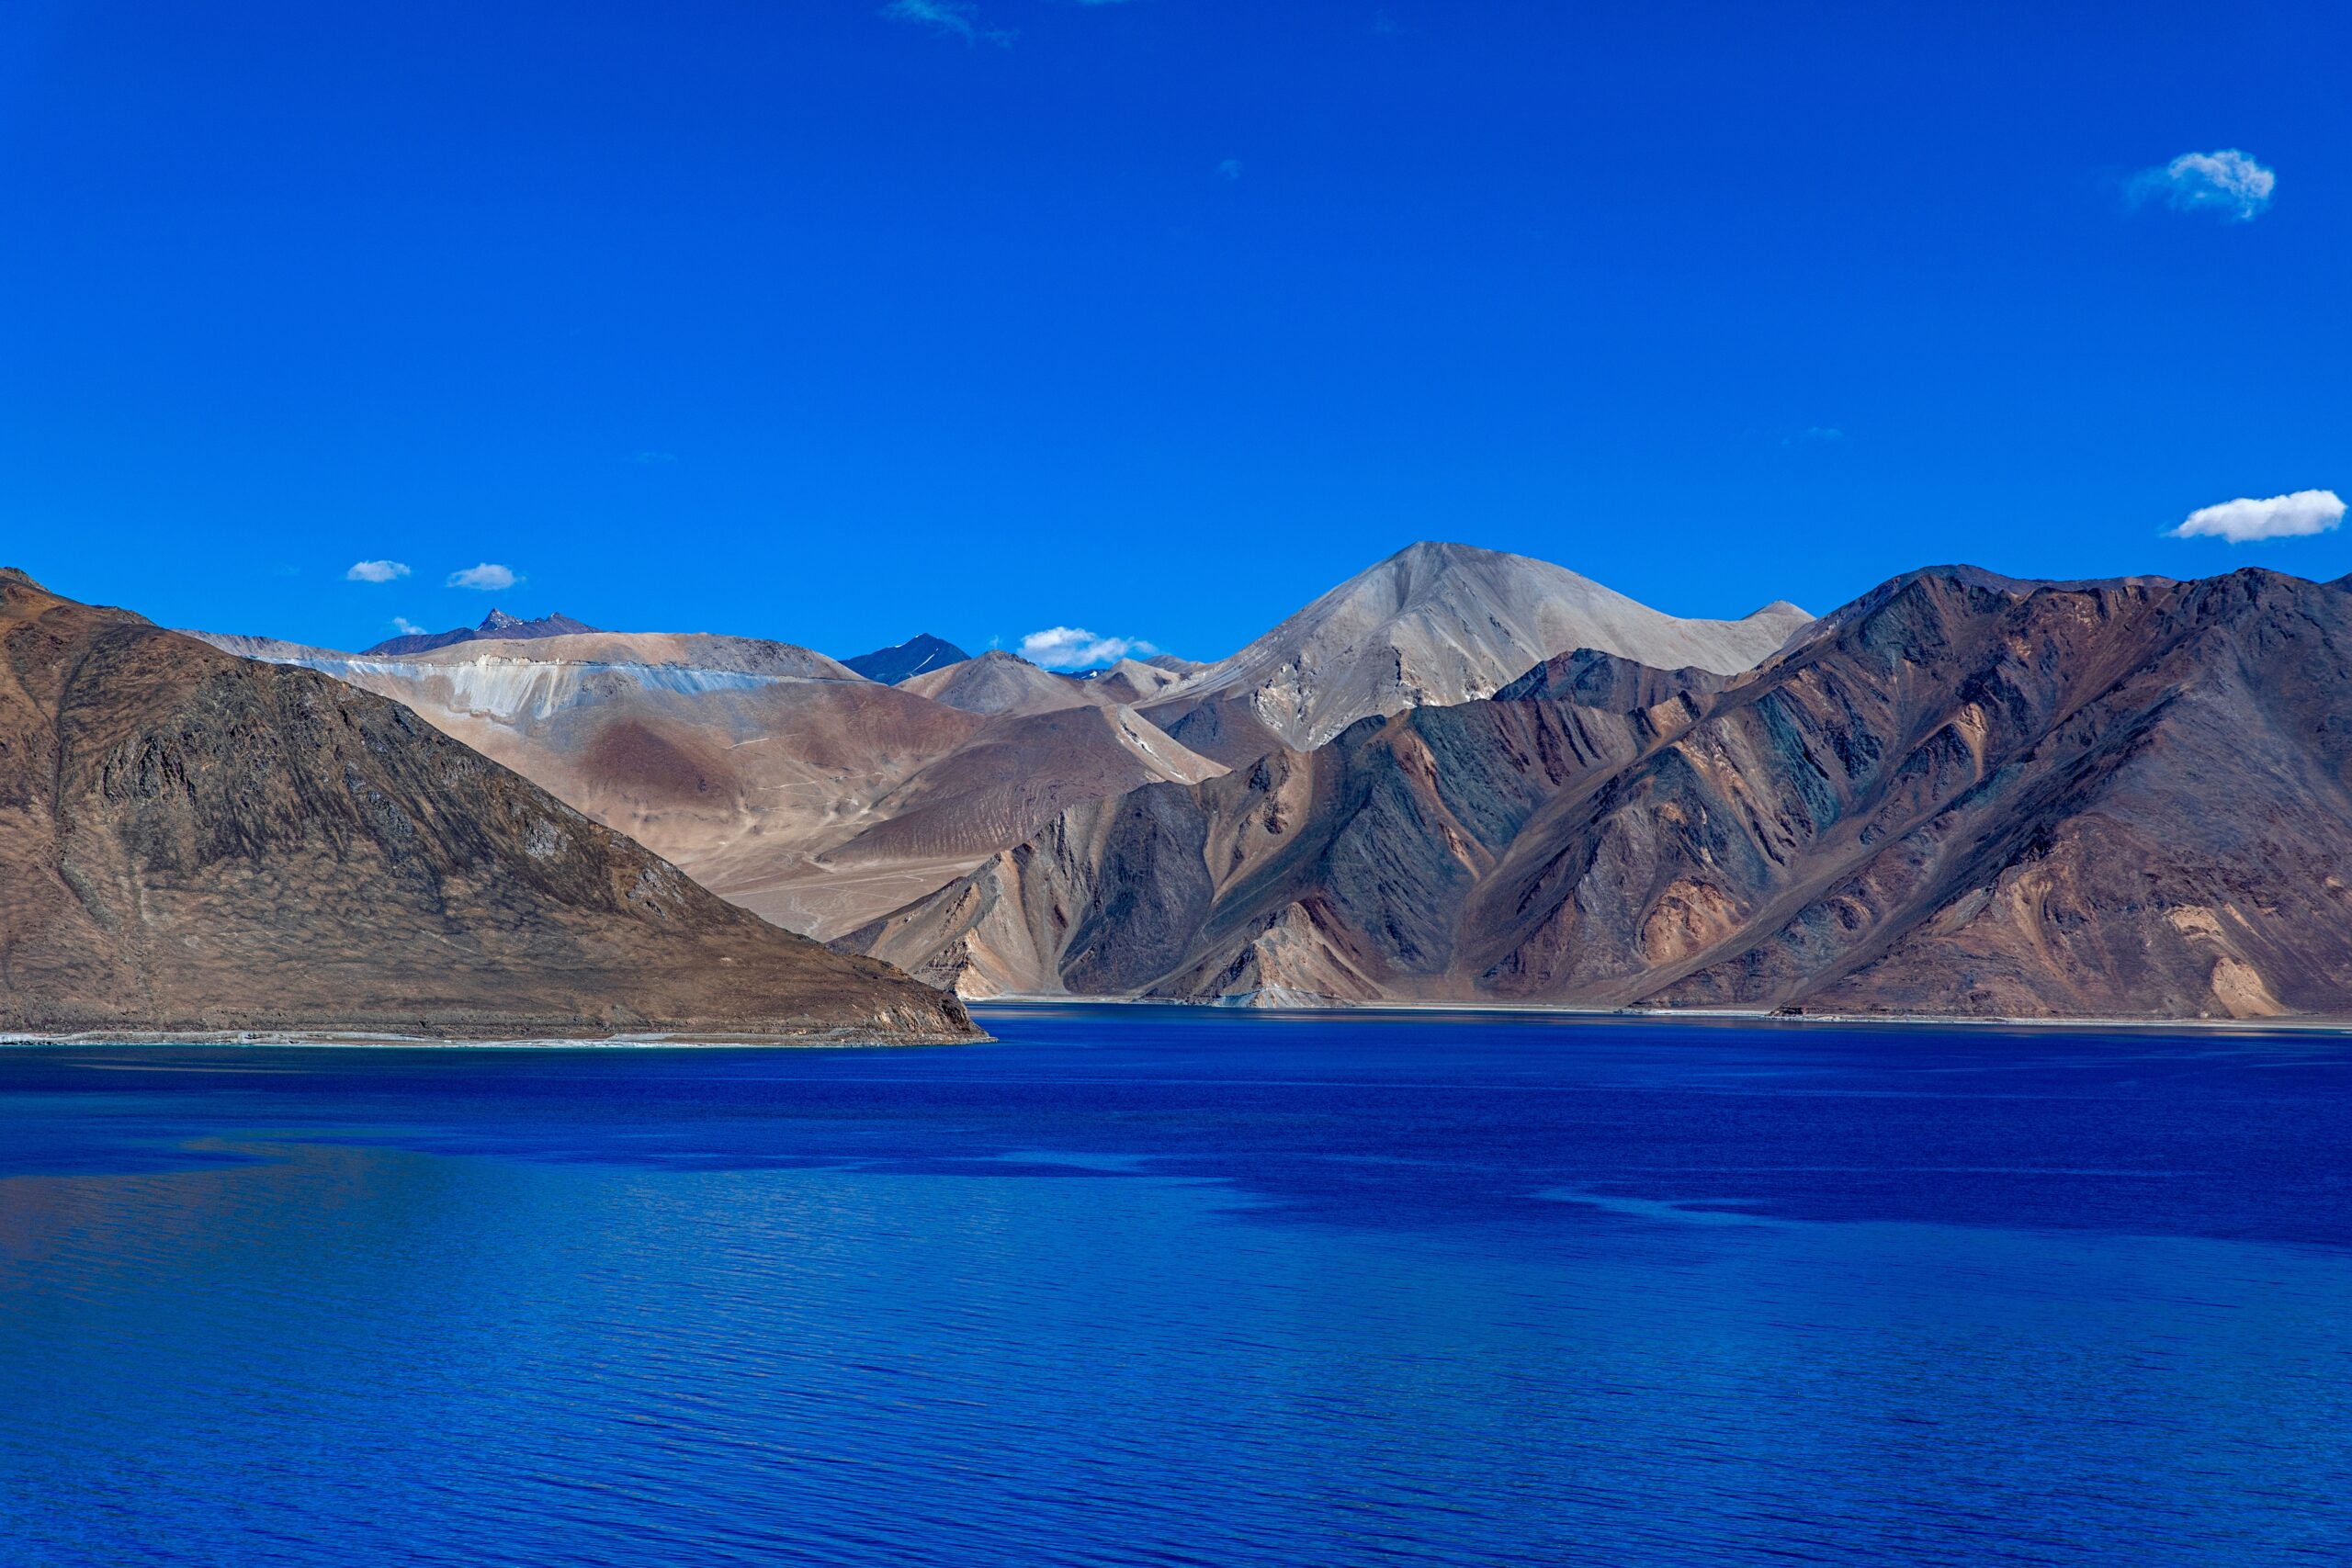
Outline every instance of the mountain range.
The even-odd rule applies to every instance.
[[[1227,661],[1204,666],[1161,655],[1072,676],[994,650],[883,685],[821,654],[788,644],[693,634],[605,634],[475,639],[399,656],[358,655],[198,633],[228,652],[301,663],[409,705],[429,721],[673,862],[713,890],[789,929],[835,938],[958,878],[989,855],[1020,843],[1068,807],[1154,783],[1196,784],[1283,744],[1261,716],[1298,700],[1323,724],[1499,686],[1544,653],[1595,637],[1658,657],[1700,656],[1724,665],[1773,648],[1804,613],[1780,605],[1738,623],[1679,621],[1546,563],[1456,545],[1417,545],[1366,570]],[[1249,687],[1241,672],[1261,660],[1278,686]]]
[[[188,1035],[236,1032],[482,1038],[683,1036],[697,1039],[953,1041],[978,1037],[959,1004],[876,961],[835,953],[719,899],[669,863],[389,701],[308,669],[235,657],[126,613],[68,602],[15,570],[0,571],[0,1032]]]
[[[406,705],[435,727],[538,783],[584,813],[644,843],[714,890],[788,928],[829,937],[954,879],[993,851],[1020,841],[1069,804],[1158,781],[1193,782],[1218,771],[1085,682],[993,654],[888,687],[862,678],[827,656],[789,644],[695,634],[608,634],[459,644],[402,658],[369,658],[247,637],[206,637],[226,652],[306,666]],[[923,695],[921,686],[967,671],[983,686],[999,667],[1012,667],[1051,696],[978,712]]]
[[[1083,805],[949,886],[842,939],[964,993],[1084,994],[1285,1004],[1392,1000],[2023,1017],[2249,1018],[2352,1012],[2352,602],[2345,588],[2253,570],[2210,581],[2038,584],[1952,567],[1905,575],[1828,615],[1753,671],[1662,671],[1587,649],[1551,659],[1487,699],[1359,720],[1319,749],[1277,750],[1201,785],[1151,787]]]
[[[793,645],[676,633],[476,638],[412,654],[371,657],[214,637],[228,652],[303,664],[396,701],[753,912],[970,997],[1063,995],[1300,1005],[1396,1001],[1987,1016],[2255,1017],[2352,1013],[2352,813],[2343,750],[2352,717],[2338,648],[2352,649],[2346,589],[2256,571],[2201,581],[2022,582],[1962,566],[1906,574],[1819,618],[1777,600],[1736,621],[1679,620],[1547,563],[1450,543],[1414,545],[1341,584],[1222,661],[1132,660],[1070,676],[995,651],[884,682]]]
[[[1552,654],[1584,648],[1663,667],[1692,666],[1728,675],[1757,665],[1813,618],[1795,605],[1775,601],[1738,621],[1687,620],[1662,614],[1553,563],[1456,544],[1416,543],[1324,594],[1238,652],[1194,675],[1147,711],[1176,738],[1231,764],[1245,761],[1275,745],[1305,750],[1321,745],[1363,716],[1484,698]]]
[[[365,650],[367,655],[379,657],[404,656],[425,652],[461,642],[481,640],[517,640],[594,632],[598,629],[557,612],[530,621],[508,615],[493,607],[477,626],[457,628],[438,633],[408,633],[376,644]]]

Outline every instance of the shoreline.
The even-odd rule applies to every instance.
[[[1323,1005],[1271,1006],[1173,998],[1009,994],[983,998],[961,998],[968,1010],[997,1007],[1170,1008],[1257,1016],[1337,1019],[1358,1015],[1454,1013],[1548,1019],[1840,1027],[1988,1028],[2020,1030],[2086,1030],[2164,1032],[2352,1034],[2352,1017],[2338,1019],[2295,1015],[2271,1018],[2238,1019],[2064,1016],[2042,1017],[1924,1014],[1788,1013],[1766,1010],[1681,1009],[1404,1000]]]
[[[1171,1009],[1198,1013],[1329,1021],[1404,1014],[1436,1018],[1449,1015],[1538,1020],[1835,1028],[1973,1029],[2228,1035],[2352,1035],[2352,1018],[2174,1019],[2138,1017],[2030,1017],[1920,1014],[1785,1013],[1763,1010],[1703,1010],[1423,1001],[1268,1006],[1170,998],[1012,994],[964,1001],[967,1009]],[[0,1031],[0,1049],[202,1047],[421,1050],[514,1050],[885,1049],[941,1047],[991,1043],[996,1037],[982,1028],[972,1035],[879,1036],[850,1031],[786,1036],[712,1033],[653,1032],[607,1035],[487,1035],[412,1034],[385,1030],[169,1030]]]
[[[881,1049],[947,1047],[991,1043],[994,1037],[982,1031],[968,1036],[935,1035],[885,1037],[855,1032],[784,1036],[657,1033],[598,1036],[488,1036],[414,1035],[367,1030],[342,1031],[286,1029],[242,1031],[169,1031],[0,1032],[0,1049],[208,1046],[334,1049],[509,1050]]]

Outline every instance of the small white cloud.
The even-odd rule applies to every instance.
[[[1849,438],[1840,428],[1815,425],[1782,439],[1782,446],[1838,444]]]
[[[1026,635],[1022,640],[1019,653],[1030,661],[1051,670],[1077,670],[1108,664],[1123,658],[1153,655],[1160,650],[1148,641],[1114,637],[1101,637],[1082,627],[1057,626]]]
[[[374,583],[387,583],[411,575],[411,568],[404,563],[385,559],[373,559],[356,562],[346,570],[346,581]]]
[[[2197,510],[2166,536],[2178,538],[2211,536],[2236,543],[2314,535],[2336,529],[2346,511],[2346,502],[2333,491],[2311,490],[2263,499],[2242,498]]]
[[[883,17],[926,27],[940,34],[959,38],[968,44],[983,40],[1009,47],[1015,35],[1012,30],[985,28],[980,23],[978,8],[968,0],[892,0],[881,9]]]
[[[1221,177],[1229,182],[1240,180],[1242,174],[1242,164],[1238,159],[1227,159],[1220,162],[1217,166],[1217,172]]]
[[[2233,221],[2250,221],[2268,207],[2275,188],[2276,174],[2243,152],[2229,148],[2211,152],[2187,152],[2160,167],[2144,170],[2132,180],[2129,189],[2134,202],[2159,200],[2177,211],[2211,213]]]
[[[410,636],[424,634],[428,629],[411,621],[405,617],[397,615],[392,617],[390,623],[399,633],[405,636]]]
[[[511,588],[521,581],[521,576],[506,566],[485,562],[453,573],[447,579],[447,586],[483,591],[500,591]]]

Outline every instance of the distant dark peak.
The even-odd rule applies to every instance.
[[[477,637],[530,638],[571,635],[593,634],[602,630],[556,611],[532,620],[520,620],[493,608],[471,635]]]
[[[1661,670],[1597,649],[1578,649],[1544,661],[1494,694],[1495,702],[1548,701],[1621,713],[1653,707],[1683,694],[1712,694],[1730,685],[1731,678],[1701,669]]]
[[[925,632],[898,645],[841,660],[851,671],[879,683],[894,685],[910,677],[967,660],[970,656],[951,643]]]
[[[532,620],[521,620],[493,607],[478,626],[429,634],[409,634],[383,641],[364,650],[368,656],[398,656],[417,654],[471,640],[514,640],[595,633],[598,628],[558,612]]]

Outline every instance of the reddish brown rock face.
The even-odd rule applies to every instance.
[[[1900,578],[1823,621],[1784,654],[1743,677],[1654,671],[1585,651],[1551,660],[1489,700],[1364,720],[1314,752],[1278,751],[1226,777],[1083,806],[962,881],[846,939],[977,994],[998,990],[1750,1008],[1983,1016],[2254,1017],[2352,1013],[2352,593],[2259,570],[2199,582],[2019,583],[1953,568]]]
[[[833,953],[723,902],[650,853],[424,723],[406,708],[303,669],[243,660],[125,614],[65,602],[15,572],[0,574],[0,1030],[25,1032],[371,1032],[478,1038],[675,1034],[710,1039],[944,1041],[976,1037],[959,1003],[878,963]],[[684,766],[647,745],[668,779]]]

